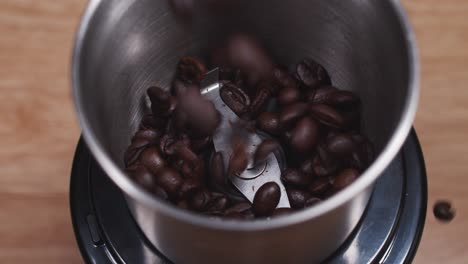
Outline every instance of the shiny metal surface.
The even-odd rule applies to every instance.
[[[257,148],[263,140],[255,133],[250,133],[246,131],[247,135],[247,151],[250,157],[247,169],[238,175],[230,176],[229,179],[248,200],[252,202],[257,191],[262,185],[268,182],[275,182],[280,186],[281,196],[277,208],[290,208],[289,200],[284,186],[280,179],[281,171],[278,161],[274,153],[272,153],[268,156],[266,161],[254,166],[253,160],[253,156]],[[221,114],[221,121],[213,138],[213,142],[215,150],[222,153],[226,170],[227,170],[232,152],[232,141],[233,125],[239,122],[239,117],[225,104],[220,95],[220,90],[222,85],[219,81],[219,73],[218,69],[214,69],[206,74],[205,78],[202,82],[202,88],[201,92],[205,98],[209,99],[213,103],[215,107]]]
[[[255,1],[239,0],[229,12],[212,14],[203,9],[199,20],[195,20],[191,28],[184,28],[170,13],[165,0],[116,1],[91,0],[83,18],[76,40],[72,69],[73,94],[84,137],[93,154],[111,179],[126,193],[128,203],[136,220],[151,242],[177,263],[207,263],[222,259],[234,263],[241,261],[275,262],[279,261],[301,263],[322,260],[339,247],[357,224],[367,204],[374,183],[398,152],[409,132],[416,111],[419,92],[419,68],[414,38],[404,14],[397,2],[388,0],[378,1],[260,0]],[[204,57],[210,46],[223,36],[232,25],[236,31],[245,31],[255,34],[279,62],[287,65],[305,57],[313,58],[325,66],[337,87],[354,91],[361,97],[363,104],[363,130],[376,144],[378,157],[356,182],[338,194],[314,207],[289,216],[265,221],[219,221],[180,210],[157,200],[130,180],[122,171],[122,154],[138,124],[147,103],[144,97],[145,88],[153,84],[168,89],[178,60],[184,54],[195,54]]]

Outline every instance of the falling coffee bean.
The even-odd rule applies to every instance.
[[[155,178],[156,183],[160,186],[171,196],[175,196],[177,192],[183,183],[183,179],[180,175],[175,169],[166,167],[166,168],[161,169],[158,174]]]
[[[289,105],[284,108],[281,112],[279,116],[279,119],[280,123],[283,127],[287,127],[289,126],[307,113],[307,104],[305,103],[294,103],[296,104]]]
[[[207,71],[205,66],[201,61],[196,58],[187,56],[181,59],[177,67],[177,72],[176,77],[181,80],[185,82],[197,84],[200,84],[205,75]]]
[[[448,222],[452,220],[455,216],[455,211],[452,207],[451,203],[447,201],[437,201],[434,206],[433,209],[434,216],[439,220],[441,221]]]
[[[265,161],[268,158],[269,154],[273,153],[275,151],[280,148],[280,146],[278,142],[274,140],[270,139],[266,139],[258,146],[255,152],[254,157],[254,164],[258,164]]]
[[[348,186],[352,183],[357,179],[359,175],[358,171],[352,168],[347,168],[349,169],[345,169],[336,175],[333,184],[333,188],[336,190],[341,190]]]
[[[248,155],[246,146],[244,142],[238,142],[234,147],[229,161],[228,174],[231,175],[239,174],[241,173],[247,168],[249,155]]]
[[[261,217],[270,216],[273,212],[278,204],[281,196],[280,188],[277,183],[273,182],[268,182],[261,186],[257,191],[254,197],[253,204],[253,212],[257,217]]]
[[[140,158],[140,162],[151,172],[156,175],[158,172],[168,164],[166,162],[159,151],[156,146],[151,147],[147,148],[141,153]]]
[[[310,151],[313,149],[317,142],[319,132],[319,128],[317,122],[313,119],[309,117],[304,117],[298,122],[293,130],[292,129],[290,144],[294,150],[300,153],[305,153]]]
[[[330,84],[331,83],[330,78],[327,72],[323,67],[323,66],[314,61],[310,60],[303,60],[297,65],[296,72],[296,77],[301,81],[307,86],[313,88],[317,88],[318,86]]]
[[[286,184],[295,186],[304,187],[310,184],[312,179],[310,176],[296,169],[290,168],[291,169],[287,169],[282,173],[281,178]]]
[[[307,200],[311,197],[309,193],[303,190],[296,189],[292,188],[288,188],[287,190],[287,194],[289,199],[289,201],[293,209],[294,208],[299,209],[304,208],[304,206]]]
[[[281,128],[279,120],[279,116],[277,113],[267,112],[262,112],[257,119],[257,127],[262,130],[272,135],[277,135],[281,132]]]
[[[310,106],[309,107],[309,111],[312,116],[321,123],[328,126],[336,128],[344,127],[345,121],[342,115],[337,111],[333,108],[324,104],[315,104]]]

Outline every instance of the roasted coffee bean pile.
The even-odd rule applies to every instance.
[[[148,87],[147,94],[151,102],[151,111],[143,117],[141,124],[125,154],[124,158],[127,174],[144,188],[161,199],[168,201],[179,207],[213,216],[246,219],[283,215],[318,203],[350,185],[370,165],[374,157],[372,143],[360,131],[360,99],[352,92],[340,90],[333,86],[329,74],[320,64],[308,59],[299,62],[291,72],[275,65],[258,43],[246,36],[239,35],[232,38],[225,47],[212,53],[212,67],[219,67],[222,86],[219,94],[224,101],[243,121],[232,125],[239,131],[263,132],[271,137],[260,144],[252,157],[248,156],[242,136],[233,137],[233,152],[226,167],[221,153],[215,153],[211,139],[220,121],[221,116],[210,102],[200,94],[200,84],[208,69],[199,59],[192,57],[183,57],[177,66],[176,77],[169,92],[157,87]],[[279,149],[284,151],[287,165],[281,176],[292,208],[276,208],[280,198],[280,187],[274,182],[267,183],[258,190],[251,205],[228,180],[228,176],[246,169],[250,157],[259,164],[271,153]]]

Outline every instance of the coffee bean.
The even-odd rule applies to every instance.
[[[248,163],[248,158],[249,158],[246,147],[244,143],[240,142],[234,145],[229,162],[228,171],[228,175],[233,175],[242,173],[247,167]]]
[[[251,116],[255,116],[265,108],[267,104],[270,100],[273,94],[277,92],[278,88],[277,87],[274,83],[267,81],[262,80],[264,81],[260,81],[256,88],[256,92],[249,109]]]
[[[177,67],[177,72],[176,77],[181,80],[188,83],[199,84],[200,84],[204,77],[207,71],[205,66],[201,61],[196,58],[186,56],[188,57],[183,57],[179,62],[178,66]]]
[[[314,168],[313,159],[311,158],[306,158],[299,166],[299,170],[304,174],[309,175],[310,178],[313,174],[314,176]]]
[[[317,142],[319,131],[318,125],[316,121],[309,117],[304,117],[298,122],[293,130],[292,129],[290,144],[294,150],[300,153],[305,153],[310,151],[313,149]]]
[[[312,90],[315,92],[311,93],[307,93],[306,98],[309,103],[316,104],[329,104],[332,97],[338,89],[332,86],[322,86],[315,90]]]
[[[261,186],[257,191],[254,197],[253,204],[253,210],[254,214],[258,217],[263,217],[271,215],[275,209],[279,202],[281,194],[280,189],[277,183],[273,182],[268,182]]]
[[[328,151],[333,154],[338,156],[341,157],[345,156],[351,153],[355,148],[356,147],[352,138],[349,134],[345,134],[341,133],[337,134],[332,137],[328,138],[327,143],[327,147]]]
[[[321,202],[321,199],[320,199],[316,197],[311,197],[305,202],[304,207],[310,207],[316,205]]]
[[[206,136],[211,136],[219,125],[221,117],[219,113],[214,106],[212,102],[204,98],[200,93],[199,89],[188,89],[186,92],[178,96],[178,107],[180,107],[180,110],[184,112],[187,118],[187,122],[191,129],[192,135],[201,137]]]
[[[347,106],[354,105],[359,103],[359,99],[353,92],[341,90],[336,90],[332,95],[329,100],[329,103],[336,106]]]
[[[209,206],[209,211],[221,212],[227,207],[229,200],[228,202],[228,198],[223,195],[223,196],[216,198],[215,197]]]
[[[290,215],[290,214],[294,213],[295,210],[292,208],[276,208],[273,213],[272,216],[273,217],[277,217]]]
[[[282,105],[286,105],[298,102],[300,99],[301,95],[299,89],[296,88],[298,87],[292,86],[288,86],[279,90],[278,96],[277,97],[278,103]]]
[[[163,134],[159,131],[155,129],[151,128],[147,129],[143,129],[136,132],[132,139],[132,143],[139,140],[147,140],[149,144],[150,143],[155,143],[162,135]]]
[[[180,175],[175,169],[166,167],[159,171],[158,175],[156,175],[155,180],[157,184],[161,187],[171,196],[176,196],[177,192],[183,183],[183,179]]]
[[[187,178],[189,179],[184,180],[179,190],[178,191],[178,197],[181,198],[188,198],[194,194],[201,186],[200,182],[198,180],[191,178]]]
[[[167,164],[165,160],[162,156],[157,147],[153,146],[154,147],[149,147],[147,148],[141,153],[140,157],[140,161],[150,172],[154,174],[158,174],[160,170],[166,166]]]
[[[234,205],[225,210],[225,215],[237,214],[241,214],[251,209],[252,208],[252,204],[248,202],[242,202]]]
[[[259,115],[259,116],[257,120],[257,127],[262,130],[272,135],[277,135],[281,132],[281,128],[279,120],[279,115],[276,113],[268,112],[264,112]]]
[[[227,178],[226,178],[225,174],[225,170],[223,157],[221,152],[216,152],[213,156],[210,165],[210,171],[211,181],[214,185],[218,187],[222,187],[226,185]]]
[[[324,104],[315,104],[309,106],[309,111],[312,116],[321,123],[328,126],[336,128],[340,128],[344,126],[345,122],[345,121],[342,115],[337,111],[329,106],[328,106]]]
[[[166,191],[160,187],[158,186],[153,186],[152,189],[152,193],[156,195],[158,197],[163,200],[168,200],[169,198],[169,197]]]
[[[290,168],[288,169],[287,169],[282,173],[281,178],[286,184],[291,185],[302,187],[304,187],[310,184],[312,179],[310,176],[296,169]]]
[[[265,161],[268,157],[269,155],[275,151],[280,148],[280,146],[277,141],[270,139],[266,139],[258,146],[255,152],[254,157],[254,164],[258,164]]]
[[[136,162],[137,162],[141,154],[145,149],[146,145],[141,146],[139,147],[132,145],[130,145],[126,150],[124,154],[124,163],[126,167],[128,167],[132,165]],[[147,143],[146,139],[144,142]]]
[[[441,221],[448,222],[452,220],[455,216],[455,211],[452,207],[451,203],[447,201],[437,201],[434,206],[433,209],[434,216],[439,220]]]
[[[287,192],[289,200],[290,203],[292,208],[294,208],[299,209],[304,208],[305,202],[310,198],[310,194],[307,192],[302,190],[290,188],[287,188]]]
[[[140,124],[140,129],[151,129],[160,130],[164,128],[165,128],[167,121],[165,118],[161,117],[156,117],[152,115],[154,114],[147,114],[143,116],[143,117]]]
[[[230,36],[227,42],[227,56],[231,65],[238,68],[246,74],[248,84],[253,87],[259,81],[263,79],[268,79],[273,71],[274,65],[271,59],[258,41],[251,36],[244,34],[235,34]]]
[[[239,87],[231,83],[225,83],[220,90],[220,97],[229,108],[239,116],[241,116],[246,113],[249,109],[251,102],[249,96]]]
[[[199,190],[190,198],[189,203],[190,208],[191,208],[196,211],[202,211],[206,209],[209,204],[211,200],[211,195],[209,191],[205,189],[200,189],[202,190]]]
[[[133,180],[139,185],[145,189],[149,191],[153,190],[154,187],[156,183],[156,180],[153,174],[151,174],[149,170],[145,167],[141,165],[137,165],[130,168],[129,167],[126,171]]]
[[[307,86],[312,88],[316,88],[322,85],[327,85],[331,83],[330,78],[327,72],[323,67],[323,66],[314,61],[310,60],[303,60],[297,65],[296,70],[296,77],[301,81]]]
[[[314,179],[308,189],[310,193],[311,193],[314,195],[318,195],[322,194],[328,190],[331,186],[329,179],[325,177],[321,177],[323,178],[318,178]]]
[[[161,88],[156,86],[151,86],[153,87],[148,88],[147,93],[150,99],[151,103],[151,107],[153,115],[157,117],[162,116],[169,116],[174,110],[177,104],[176,99],[173,97],[166,91]]]
[[[295,79],[291,76],[290,75],[284,67],[276,67],[273,71],[273,76],[275,81],[283,88],[288,87],[297,86],[297,83]]]
[[[286,127],[290,126],[293,123],[306,114],[307,110],[307,104],[303,103],[294,103],[296,104],[289,105],[284,108],[281,112],[279,116],[279,119],[281,126]]]
[[[357,179],[359,175],[358,171],[352,168],[348,168],[343,170],[335,176],[335,178],[333,184],[333,188],[336,190],[341,190],[348,186],[352,183]]]

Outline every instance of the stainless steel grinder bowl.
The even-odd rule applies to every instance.
[[[419,86],[419,68],[414,38],[407,20],[398,2],[389,0],[376,1],[356,0],[295,0],[287,1],[275,0],[237,1],[228,12],[211,12],[201,9],[199,19],[194,20],[189,29],[173,17],[165,0],[90,0],[77,35],[73,56],[72,75],[74,100],[85,140],[96,159],[108,175],[125,194],[129,208],[142,231],[161,252],[176,263],[313,263],[323,260],[340,246],[358,223],[369,200],[374,182],[399,151],[412,125],[417,106]],[[168,88],[174,73],[175,66],[181,56],[189,54],[204,55],[212,44],[231,27],[254,34],[262,41],[277,61],[286,65],[296,62],[305,57],[313,58],[325,66],[330,73],[334,84],[341,89],[356,91],[363,101],[363,129],[376,145],[378,158],[360,178],[345,190],[318,205],[287,217],[255,221],[217,220],[181,210],[155,199],[129,179],[123,171],[123,153],[139,123],[146,102],[145,91],[148,86],[155,85]]]

